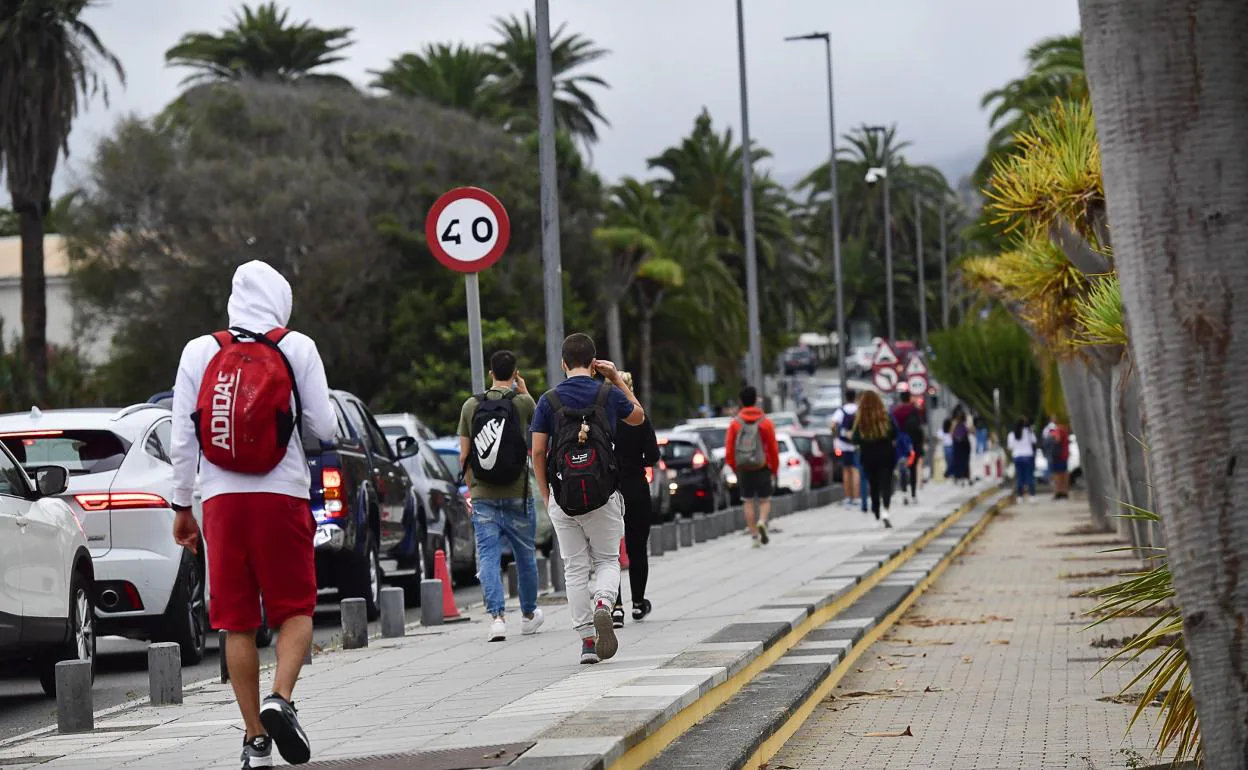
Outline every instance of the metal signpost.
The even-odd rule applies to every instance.
[[[703,364],[696,367],[696,378],[698,383],[702,386],[703,394],[703,404],[710,410],[710,386],[716,383],[716,373],[714,367],[710,365]]]
[[[458,187],[440,196],[428,213],[425,226],[426,239],[433,255],[446,267],[465,274],[472,384],[471,392],[475,393],[484,387],[485,378],[478,273],[496,263],[507,248],[510,235],[510,224],[506,210],[497,198],[485,190],[474,187]]]

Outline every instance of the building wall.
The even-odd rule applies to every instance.
[[[60,276],[47,278],[47,337],[50,344],[67,347],[77,347],[90,363],[99,364],[108,360],[111,338],[111,329],[84,330],[82,334],[75,335],[74,324],[76,315],[68,277]],[[3,323],[4,350],[11,350],[19,344],[22,335],[20,279],[0,278],[0,319]]]

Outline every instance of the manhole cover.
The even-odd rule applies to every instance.
[[[309,770],[344,768],[352,770],[475,770],[482,768],[505,767],[534,745],[532,742],[427,751],[414,753],[379,755],[337,760],[330,760],[304,765]]]

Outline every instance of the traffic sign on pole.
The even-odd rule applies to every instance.
[[[695,371],[696,379],[699,384],[706,385],[716,384],[716,372],[714,367],[710,365],[704,364],[698,366]]]
[[[895,366],[900,363],[899,358],[889,342],[886,340],[881,340],[874,355],[872,363],[874,367],[890,366]]]
[[[928,387],[928,381],[926,375],[922,374],[908,375],[907,381],[910,393],[921,396],[927,393]]]
[[[478,274],[498,261],[509,245],[510,225],[506,210],[497,198],[485,190],[474,187],[459,187],[445,193],[438,198],[426,217],[425,229],[426,239],[431,252],[446,267],[465,274],[466,299],[469,331],[469,348],[472,382],[470,391],[475,393],[483,388],[485,377]]]
[[[905,370],[907,377],[918,375],[927,375],[929,371],[920,353],[915,353],[910,359]]]
[[[873,382],[876,388],[883,392],[892,392],[898,385],[900,378],[895,368],[889,367],[878,367],[873,374]]]

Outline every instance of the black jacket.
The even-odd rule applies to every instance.
[[[615,454],[621,476],[638,476],[644,474],[644,468],[654,466],[659,462],[660,454],[654,429],[648,417],[639,426],[631,426],[622,421],[617,424],[614,442]]]

